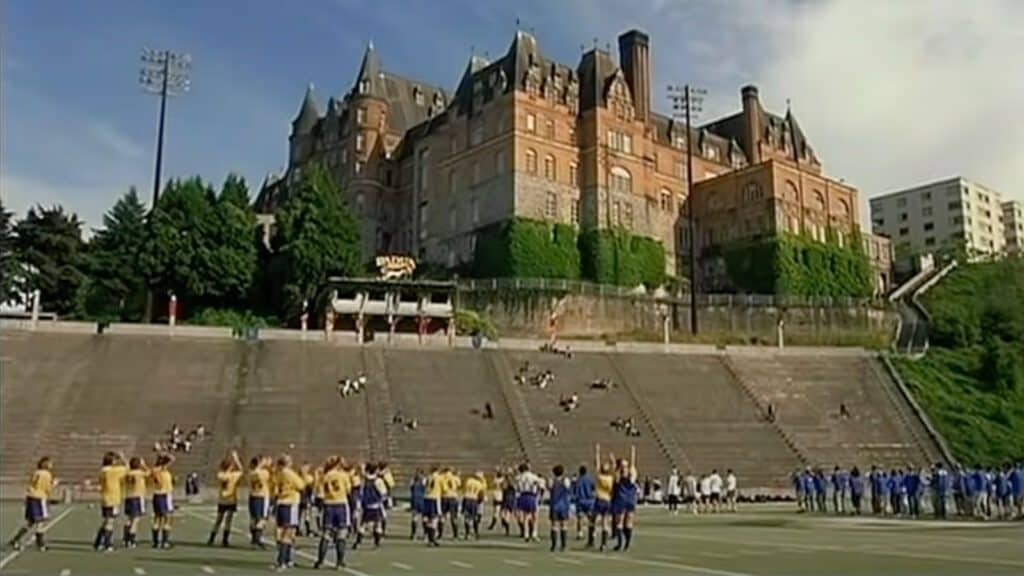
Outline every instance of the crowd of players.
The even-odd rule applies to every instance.
[[[628,550],[632,540],[638,494],[634,458],[598,462],[598,473],[592,476],[583,466],[571,481],[560,464],[544,479],[524,463],[513,469],[498,469],[490,480],[480,471],[464,478],[453,469],[434,466],[428,473],[417,471],[410,485],[411,513],[410,539],[416,539],[420,527],[426,544],[439,547],[448,524],[452,539],[458,539],[461,525],[463,538],[479,538],[485,505],[491,508],[490,530],[500,521],[507,536],[515,523],[519,537],[528,542],[538,541],[538,513],[546,502],[550,527],[550,550],[565,550],[570,515],[575,508],[578,539],[586,528],[588,547],[608,548],[609,534],[615,541],[614,550]],[[247,486],[250,545],[267,550],[264,534],[271,517],[274,521],[275,570],[293,566],[297,535],[318,538],[315,568],[323,566],[332,547],[337,568],[343,567],[350,536],[355,550],[368,534],[378,548],[386,532],[395,481],[387,463],[355,464],[333,455],[320,464],[296,466],[287,453],[275,458],[256,455],[246,469],[234,450],[223,459],[217,471],[217,514],[206,545],[229,547],[233,521],[238,510],[241,488]],[[123,513],[122,544],[125,548],[137,548],[140,520],[147,516],[147,504],[152,504],[151,543],[154,549],[171,548],[174,512],[174,455],[160,452],[150,467],[141,456],[127,459],[118,452],[105,453],[98,475],[100,521],[92,545],[97,552],[115,551],[114,534]],[[33,533],[37,549],[46,551],[47,504],[57,483],[50,457],[41,458],[29,480],[25,502],[25,523],[10,541],[12,548],[20,549],[27,534]]]
[[[1005,465],[1001,468],[979,466],[967,468],[957,465],[948,470],[941,462],[929,468],[908,467],[885,470],[875,466],[865,473],[854,467],[848,470],[836,466],[830,473],[820,468],[795,471],[791,477],[799,511],[859,515],[868,510],[874,515],[911,517],[916,518],[931,511],[935,518],[944,519],[953,514],[963,518],[996,519],[1024,518],[1024,464]]]

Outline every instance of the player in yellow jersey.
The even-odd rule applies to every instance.
[[[237,511],[238,487],[243,475],[243,467],[236,451],[232,450],[221,462],[216,476],[218,484],[218,499],[217,516],[207,542],[208,547],[214,545],[218,531],[223,527],[222,540],[222,547],[229,547],[229,538],[233,517]]]
[[[137,532],[139,521],[146,513],[145,503],[146,499],[147,480],[150,475],[150,471],[142,457],[132,457],[129,461],[129,469],[125,477],[125,493],[124,506],[126,521],[123,531],[124,547],[134,549],[137,545]]]
[[[323,477],[325,472],[323,464],[314,469],[313,474],[313,508],[315,515],[315,520],[316,532],[313,534],[317,536],[322,529],[324,495],[323,488]]]
[[[596,479],[594,510],[595,525],[599,528],[601,537],[600,544],[600,550],[606,550],[607,543],[612,517],[611,502],[613,494],[615,479],[611,463],[601,463],[598,458],[598,473]]]
[[[114,523],[119,511],[119,507],[122,502],[122,483],[127,475],[128,469],[122,454],[108,451],[103,458],[98,480],[101,498],[101,513],[102,521],[92,545],[95,550],[113,551],[112,540]]]
[[[297,535],[312,535],[309,518],[313,497],[315,478],[314,478],[311,465],[307,463],[302,465],[298,472],[304,483],[304,487],[300,497],[299,516],[299,527],[297,530]]]
[[[174,509],[173,496],[173,486],[174,482],[170,467],[175,459],[173,455],[166,453],[158,455],[151,472],[150,477],[153,489],[153,508],[154,518],[152,530],[153,548],[171,548],[170,534]]]
[[[250,461],[250,469],[248,474],[249,492],[248,506],[250,517],[250,532],[252,545],[264,548],[263,535],[265,524],[270,512],[271,483],[270,458],[263,456],[253,456]]]
[[[487,489],[486,480],[483,472],[479,471],[467,478],[463,486],[461,509],[464,526],[464,538],[468,540],[472,531],[474,538],[479,540],[479,528],[481,520],[481,509],[486,499]]]
[[[275,515],[276,523],[277,560],[275,565],[278,570],[282,570],[294,564],[292,556],[299,519],[299,506],[302,492],[305,486],[301,476],[293,469],[291,455],[283,454],[278,458],[273,483],[276,505]]]
[[[45,528],[45,523],[48,518],[48,511],[47,504],[53,488],[56,484],[52,471],[52,459],[47,456],[39,459],[35,470],[31,476],[26,490],[25,505],[25,518],[26,524],[20,528],[10,542],[11,546],[16,550],[20,550],[22,546],[22,538],[30,531],[34,531],[36,546],[41,552],[47,549],[44,538]]]
[[[439,524],[438,533],[438,539],[443,538],[444,526],[444,518],[446,516],[451,525],[454,539],[458,539],[458,510],[461,487],[461,478],[454,469],[449,467],[444,469],[444,481],[442,485],[441,512],[443,516]]]
[[[343,568],[345,564],[344,560],[347,533],[351,522],[351,516],[349,506],[349,498],[352,488],[349,474],[342,466],[342,460],[336,456],[331,456],[324,462],[321,480],[321,487],[323,499],[323,512],[321,536],[318,547],[318,555],[314,568],[320,568],[326,559],[329,543],[333,542],[336,554],[336,568]]]
[[[426,481],[426,488],[422,514],[425,520],[425,528],[427,536],[428,545],[439,546],[438,538],[439,526],[441,522],[441,503],[443,487],[448,477],[434,464]]]

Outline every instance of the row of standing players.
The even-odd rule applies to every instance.
[[[359,546],[368,531],[377,547],[384,536],[394,479],[386,464],[351,465],[337,455],[327,458],[321,466],[294,468],[291,457],[285,453],[275,460],[265,456],[253,456],[246,472],[235,450],[222,460],[217,474],[218,492],[217,516],[207,543],[212,546],[221,532],[221,544],[227,548],[243,479],[247,479],[251,544],[266,549],[262,534],[271,515],[275,518],[276,566],[279,570],[294,565],[294,545],[303,525],[308,535],[315,534],[310,526],[311,507],[320,538],[314,568],[324,565],[330,546],[335,550],[335,567],[343,567],[349,531],[355,531],[354,549]],[[415,538],[418,524],[422,524],[428,544],[438,547],[446,518],[450,520],[454,537],[458,538],[458,520],[461,515],[467,539],[471,530],[478,538],[483,506],[490,499],[493,507],[491,530],[500,518],[507,535],[514,520],[523,539],[537,541],[537,513],[544,496],[548,497],[551,549],[565,549],[570,507],[576,505],[578,538],[585,520],[588,528],[587,547],[595,546],[595,530],[601,530],[600,550],[606,549],[609,531],[617,541],[615,550],[630,548],[638,493],[635,461],[610,459],[601,464],[595,479],[581,466],[576,482],[570,482],[559,464],[548,481],[531,471],[527,463],[515,470],[497,472],[490,490],[482,471],[463,480],[450,468],[434,467],[429,474],[417,473],[411,485],[412,524],[410,538]],[[105,453],[98,476],[101,521],[92,544],[96,551],[113,552],[113,535],[118,517],[124,512],[123,543],[126,548],[136,548],[139,520],[146,515],[147,499],[152,505],[152,547],[170,548],[174,510],[173,454],[159,454],[151,467],[140,457],[125,458],[121,453]],[[18,550],[26,534],[33,532],[38,550],[46,550],[47,503],[56,484],[51,458],[40,458],[26,488],[25,522],[10,542]]]
[[[865,502],[865,494],[870,500],[870,510],[875,515],[921,516],[925,502],[930,502],[932,512],[936,518],[947,518],[947,501],[952,498],[957,515],[963,517],[992,518],[1024,517],[1024,464],[1006,465],[1001,468],[965,467],[958,465],[949,470],[940,462],[929,468],[895,468],[888,471],[875,466],[865,475],[856,467],[846,470],[836,466],[830,475],[821,469],[797,471],[791,476],[799,510],[827,513],[830,495],[834,512],[839,514],[850,513],[860,515]]]

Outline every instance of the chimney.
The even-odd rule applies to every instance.
[[[759,101],[758,88],[753,85],[746,85],[741,90],[744,125],[743,137],[741,144],[750,164],[756,164],[761,162],[759,144],[764,127],[762,126],[763,118],[763,112]]]
[[[637,118],[646,123],[649,119],[651,95],[650,90],[650,75],[649,38],[647,34],[637,29],[633,29],[619,36],[618,42],[619,46],[620,64],[632,94]]]

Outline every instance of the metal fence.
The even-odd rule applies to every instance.
[[[490,278],[486,279],[459,279],[458,286],[459,292],[490,292],[531,291],[606,297],[626,298],[637,300],[654,300],[689,304],[689,292],[672,292],[662,289],[646,289],[642,286],[633,288],[575,280],[540,278]],[[698,294],[697,301],[699,306],[800,307],[858,307],[884,308],[888,305],[884,299],[844,297],[818,297],[754,294]]]

